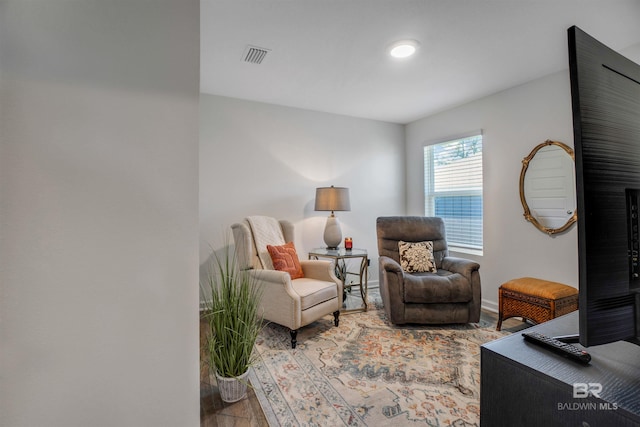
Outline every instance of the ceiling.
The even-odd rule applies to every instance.
[[[568,68],[567,49],[567,28],[576,25],[605,44],[635,60],[640,62],[640,0],[201,0],[201,92],[205,93],[403,124]],[[392,59],[387,53],[387,46],[400,39],[415,39],[421,43],[417,55],[405,60]],[[248,45],[270,49],[261,64],[244,62],[244,54]]]

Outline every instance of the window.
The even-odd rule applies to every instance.
[[[451,250],[482,255],[483,243],[483,235],[482,134],[477,134],[424,147],[424,177],[425,199],[425,215],[441,217],[445,223],[448,244]]]

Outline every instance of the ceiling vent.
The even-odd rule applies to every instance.
[[[266,56],[270,49],[248,45],[245,51],[243,58],[244,62],[256,64],[261,64]]]

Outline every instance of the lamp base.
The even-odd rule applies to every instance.
[[[327,246],[327,249],[337,249],[342,240],[342,236],[341,229],[339,222],[335,215],[331,214],[327,219],[324,232],[324,241]]]

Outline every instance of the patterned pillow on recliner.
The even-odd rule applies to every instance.
[[[429,272],[437,272],[437,270],[433,253],[433,241],[413,242],[398,241],[400,257],[400,263],[403,270],[408,273]]]

